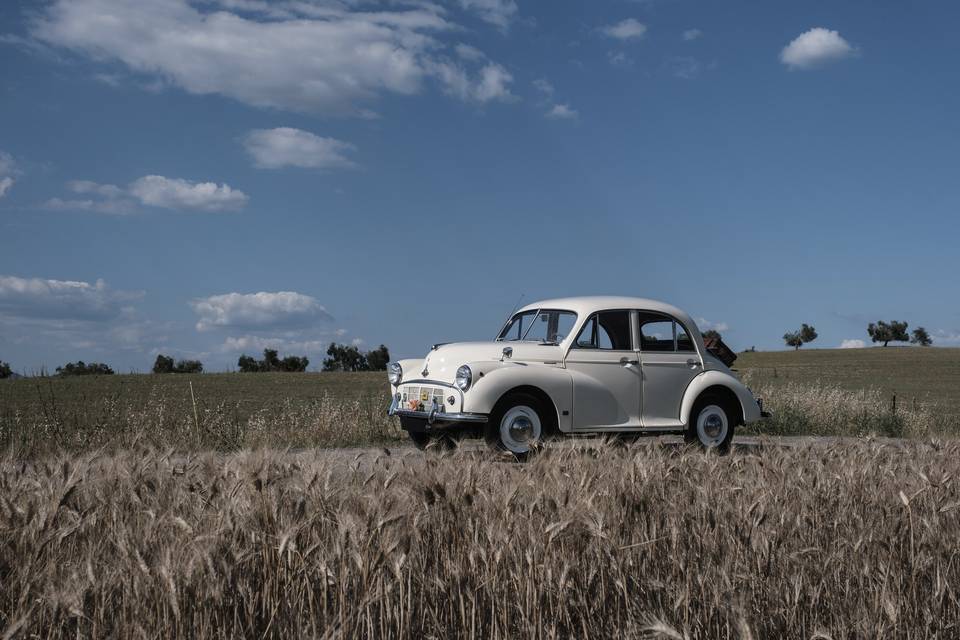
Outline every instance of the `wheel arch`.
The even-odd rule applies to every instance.
[[[749,409],[744,406],[745,397],[752,399],[752,395],[741,382],[732,376],[715,371],[710,371],[700,375],[687,387],[682,404],[680,419],[684,425],[689,425],[693,408],[697,401],[706,394],[712,394],[722,398],[726,407],[732,412],[731,419],[733,425],[740,425],[745,424]]]
[[[534,385],[524,384],[526,385],[519,385],[504,391],[496,401],[492,414],[495,414],[503,409],[503,403],[510,396],[516,394],[524,394],[529,395],[537,399],[546,413],[544,417],[546,424],[544,425],[547,433],[555,433],[559,431],[559,422],[560,418],[559,411],[554,401],[546,391]]]

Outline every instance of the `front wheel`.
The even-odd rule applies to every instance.
[[[685,434],[685,440],[689,443],[697,443],[706,450],[714,450],[721,453],[726,453],[729,449],[733,438],[735,426],[731,418],[731,414],[722,400],[709,396],[698,400],[690,414],[690,423]]]
[[[527,394],[517,393],[506,397],[499,402],[486,426],[485,433],[485,441],[491,449],[508,452],[521,459],[542,445],[546,432],[543,410],[538,399]]]

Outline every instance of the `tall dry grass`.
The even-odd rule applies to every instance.
[[[227,451],[260,446],[287,447],[325,447],[396,442],[406,438],[397,421],[386,416],[388,397],[382,392],[360,397],[341,397],[325,392],[310,400],[292,400],[265,398],[252,413],[238,404],[209,399],[197,403],[195,414],[191,402],[180,397],[172,397],[155,387],[143,401],[112,395],[93,396],[64,409],[46,395],[28,410],[0,411],[0,449],[18,457],[29,457],[56,451],[76,451],[96,449],[120,450],[140,445],[189,451],[208,449]]]
[[[960,528],[960,444],[912,443],[897,446],[866,442],[840,446],[736,451],[725,458],[662,445],[596,449],[554,447],[524,466],[461,451],[449,455],[405,456],[383,452],[354,456],[261,451],[227,456],[208,454],[180,458],[154,450],[0,463],[0,634],[4,637],[186,637],[547,638],[568,637],[773,638],[956,637],[960,631],[958,532]]]
[[[748,371],[743,381],[765,400],[765,407],[772,411],[773,417],[745,430],[774,435],[821,435],[909,437],[920,438],[936,435],[959,435],[960,429],[956,417],[942,411],[930,402],[902,401],[896,404],[892,397],[876,389],[848,390],[832,384],[789,381],[779,382]]]

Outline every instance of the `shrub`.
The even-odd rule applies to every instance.
[[[60,376],[97,375],[111,375],[115,373],[107,364],[93,362],[85,364],[82,360],[75,363],[68,363],[62,366],[56,368],[56,374]]]

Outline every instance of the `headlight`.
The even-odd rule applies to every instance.
[[[466,391],[470,386],[472,382],[472,371],[469,366],[463,365],[458,368],[456,373],[455,384],[461,391]]]
[[[391,384],[395,386],[399,384],[402,378],[402,369],[401,365],[397,362],[390,362],[387,367],[388,373],[388,379]]]

